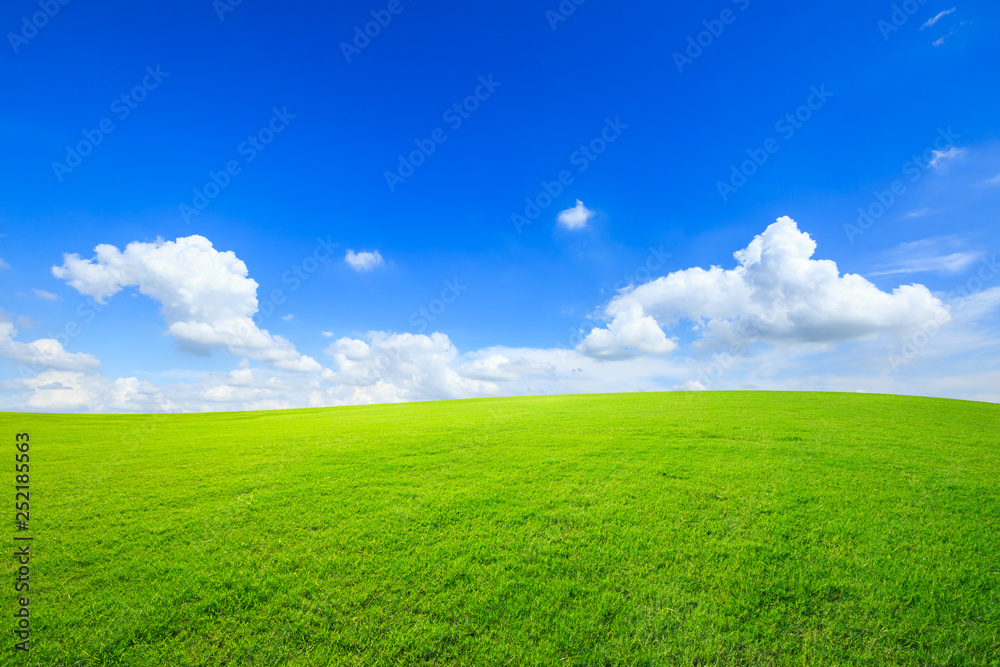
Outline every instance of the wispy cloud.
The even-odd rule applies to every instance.
[[[281,319],[285,321],[290,321],[295,317],[294,314],[288,313],[290,314],[283,315]]]
[[[901,244],[890,251],[883,269],[868,274],[872,276],[881,276],[923,273],[956,274],[964,270],[979,259],[983,253],[973,251],[963,250],[964,242],[959,236],[935,237]]]
[[[334,335],[334,333],[330,331],[324,331],[320,334],[324,337],[328,338],[332,338]]]
[[[956,11],[957,7],[952,7],[952,8],[941,12],[924,23],[921,27],[921,29],[930,27],[936,24],[939,20],[948,15]]]
[[[1,258],[0,259],[0,270],[7,269],[11,268],[10,267],[10,266],[6,261]]]
[[[931,168],[939,169],[947,162],[963,158],[967,153],[967,149],[951,146],[944,150],[934,150],[932,159],[929,164]]]
[[[353,250],[348,249],[345,258],[345,262],[355,270],[359,272],[366,272],[384,264],[384,260],[379,251],[377,250],[370,252],[365,251],[357,253]]]
[[[16,323],[17,327],[25,329],[31,329],[40,324],[40,322],[31,320],[29,317],[22,315],[15,315],[7,313],[0,307],[0,323]]]
[[[60,297],[50,292],[44,290],[36,289],[32,289],[32,292],[38,297],[45,300],[58,301]]]
[[[942,46],[948,38],[955,34],[958,29],[963,26],[966,25],[966,21],[960,21],[957,26],[952,28],[944,35],[935,40],[932,44],[933,46],[938,47]]]
[[[40,322],[31,320],[28,316],[18,315],[15,321],[18,327],[26,329],[32,329],[42,323]]]
[[[999,174],[991,178],[986,179],[978,183],[978,185],[991,186],[996,186],[1000,185],[1000,174]]]
[[[926,208],[917,209],[907,213],[902,217],[909,218],[916,218],[923,217],[929,215],[934,212],[931,208],[924,207]]]
[[[947,39],[955,33],[955,29],[951,29],[948,33],[934,41],[932,45],[936,47],[939,47],[943,45]]]

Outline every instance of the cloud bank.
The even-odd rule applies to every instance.
[[[50,338],[42,338],[29,343],[23,343],[14,340],[17,330],[4,314],[0,311],[0,356],[22,366],[26,374],[34,370],[43,370],[47,369],[71,371],[85,371],[98,369],[100,362],[93,355],[82,353],[71,353],[65,350],[60,342]]]
[[[64,411],[137,412],[267,409],[493,396],[620,391],[731,389],[812,389],[940,394],[954,391],[956,378],[941,368],[916,382],[906,376],[927,359],[951,359],[962,349],[1000,354],[1000,343],[976,330],[1000,308],[1000,288],[988,284],[1000,272],[993,258],[976,273],[977,283],[946,304],[921,284],[901,285],[887,293],[859,275],[841,274],[833,260],[815,259],[816,242],[788,217],[778,219],[734,255],[735,267],[687,268],[621,291],[599,310],[605,324],[593,327],[576,347],[518,348],[495,346],[462,353],[445,333],[422,334],[378,331],[335,337],[330,328],[315,332],[330,339],[323,351],[325,365],[298,352],[292,343],[255,326],[257,284],[234,253],[218,251],[202,236],[130,244],[122,251],[110,245],[99,245],[89,260],[70,253],[52,273],[103,304],[130,286],[160,303],[166,329],[182,349],[198,354],[219,347],[240,358],[231,372],[189,373],[184,381],[160,385],[132,377],[112,378],[99,374],[99,361],[90,354],[69,352],[50,337],[21,343],[11,319],[0,313],[0,355],[29,370],[17,379],[0,383],[0,408]],[[976,367],[963,370],[968,398],[999,401],[1000,372]],[[927,248],[920,244],[905,248],[908,257]],[[966,261],[947,257],[946,268]],[[893,368],[892,357],[906,362]]]

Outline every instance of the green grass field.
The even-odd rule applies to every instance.
[[[14,652],[15,560],[4,557],[2,665],[745,665],[1000,665],[1000,405],[864,394],[701,392],[514,398],[272,412],[151,416],[0,415],[6,445],[7,553],[14,552],[14,433],[31,433],[31,651]]]

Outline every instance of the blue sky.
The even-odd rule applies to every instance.
[[[0,409],[83,411],[220,410],[520,394],[673,389],[810,389],[912,393],[1000,401],[998,339],[1000,158],[999,6],[985,2],[844,3],[787,7],[749,0],[692,3],[512,2],[486,6],[450,2],[240,3],[203,1],[153,6],[45,1],[8,3],[1,15],[8,100],[0,115],[6,157],[0,171]]]

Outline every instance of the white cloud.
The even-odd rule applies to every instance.
[[[161,312],[168,325],[167,331],[184,350],[200,353],[222,346],[234,354],[267,363],[278,369],[299,372],[318,372],[322,368],[313,358],[299,354],[289,341],[257,327],[252,318],[258,308],[256,293],[258,284],[248,277],[246,265],[231,251],[218,252],[207,238],[191,236],[171,241],[158,240],[152,243],[133,242],[122,252],[112,245],[97,245],[93,259],[83,260],[76,254],[66,254],[62,267],[52,267],[52,273],[83,294],[91,296],[102,304],[126,287],[133,286],[162,305]]]
[[[578,199],[574,207],[561,211],[557,217],[558,223],[563,227],[570,230],[577,230],[586,227],[588,221],[593,217],[594,213],[585,206],[582,201]]]
[[[288,313],[290,314],[283,315],[281,319],[285,321],[290,321],[295,318],[294,314]]]
[[[624,359],[642,355],[664,355],[677,348],[676,342],[669,339],[653,317],[645,314],[640,304],[634,303],[628,307],[616,311],[606,328],[594,328],[577,347],[578,351],[587,356],[598,359],[615,360]]]
[[[60,297],[50,292],[44,290],[36,289],[32,289],[32,292],[38,297],[45,300],[58,301]]]
[[[983,317],[1000,309],[1000,287],[992,287],[980,291],[958,296],[955,302],[954,311],[954,320],[965,323],[975,323]],[[994,345],[1000,341],[995,340],[989,342]],[[992,263],[996,263],[995,256]]]
[[[47,338],[39,339],[29,343],[23,343],[13,340],[18,333],[13,323],[7,320],[5,316],[0,316],[0,356],[22,365],[30,371],[39,371],[49,369],[74,371],[91,370],[96,369],[100,364],[96,357],[89,354],[67,352],[58,340]]]
[[[673,390],[678,391],[706,391],[707,389],[702,383],[696,380],[692,380],[679,385],[673,386]]]
[[[917,257],[911,258],[893,268],[872,273],[871,275],[876,276],[907,274],[926,272],[932,272],[946,274],[952,274],[960,272],[972,264],[981,256],[977,252],[957,252],[944,255]]]
[[[967,154],[967,149],[951,146],[943,150],[936,150],[932,151],[933,156],[929,163],[929,166],[939,170],[948,162],[962,158]]]
[[[977,336],[974,330],[957,331],[951,323],[921,353],[921,358],[896,375],[886,373],[886,340],[860,341],[833,350],[807,346],[770,345],[746,350],[715,374],[710,368],[721,355],[647,356],[611,362],[589,358],[571,349],[549,349],[493,347],[461,355],[444,334],[416,336],[378,332],[357,339],[345,338],[329,351],[353,362],[336,368],[349,383],[331,385],[317,374],[290,375],[265,367],[251,368],[245,359],[229,373],[189,373],[171,376],[182,381],[157,386],[130,378],[112,379],[90,374],[73,373],[0,383],[0,406],[21,409],[103,412],[206,411],[256,410],[505,395],[528,395],[710,389],[826,390],[935,395],[994,401],[1000,376],[996,338],[987,331]],[[985,293],[963,310],[966,319],[979,321],[1000,303],[1000,294]],[[973,348],[979,356],[969,369],[958,369],[956,361]]]
[[[931,44],[935,47],[939,47],[943,45],[949,37],[950,37],[955,33],[955,29],[951,29],[948,33],[937,39]]]
[[[382,332],[368,332],[364,340],[345,337],[334,341],[324,352],[334,359],[333,369],[323,374],[326,381],[357,388],[351,393],[356,400],[364,396],[390,401],[456,398],[489,394],[496,389],[495,385],[459,375],[451,366],[459,353],[446,334],[436,333],[431,335],[393,334]],[[341,398],[344,392],[336,388],[328,392],[327,398]]]
[[[0,259],[0,270],[7,269],[11,269],[10,265],[6,261],[1,258]]]
[[[355,270],[359,272],[366,272],[384,264],[383,258],[378,250],[371,252],[357,252],[349,249],[345,256],[345,262]]]
[[[942,11],[930,19],[925,22],[921,27],[921,29],[933,26],[941,19],[946,16],[956,11],[957,7],[953,7],[950,9]]]
[[[502,354],[496,353],[462,364],[459,372],[464,377],[492,382],[521,380],[526,377],[552,377],[555,371],[555,367],[552,363],[538,362],[530,362],[524,356],[512,361]]]
[[[234,254],[216,252],[206,240],[179,239],[177,243],[132,244],[122,252],[104,245],[90,262],[71,255],[56,271],[79,290],[103,301],[131,284],[162,303],[170,334],[184,336],[180,322],[207,333],[190,344],[219,339],[240,359],[237,369],[222,373],[169,372],[163,385],[127,378],[108,378],[94,372],[98,361],[89,355],[66,353],[56,341],[16,342],[12,324],[0,330],[0,356],[27,361],[42,357],[51,361],[38,376],[0,382],[0,409],[106,412],[206,411],[266,409],[490,396],[663,390],[742,389],[826,390],[939,395],[993,400],[1000,377],[1000,337],[995,335],[1000,292],[985,276],[1000,276],[993,258],[978,275],[983,284],[966,283],[975,294],[953,301],[952,313],[922,285],[905,285],[886,293],[858,275],[841,275],[833,261],[812,259],[816,243],[789,218],[781,218],[738,253],[736,268],[686,269],[621,292],[603,310],[609,324],[594,329],[576,349],[492,347],[461,353],[446,335],[375,332],[332,340],[325,352],[333,361],[326,370],[284,341],[295,356],[270,357],[284,340],[257,329],[233,338],[228,322],[256,311],[256,286]],[[923,339],[929,322],[935,322],[934,335],[898,373],[889,373],[887,358],[908,341]],[[696,342],[682,347],[666,332],[684,320],[691,321]],[[944,241],[928,239],[908,249],[919,251]],[[720,355],[716,343],[742,343]],[[252,335],[268,344],[263,347],[246,346]]]
[[[930,272],[944,274],[956,274],[968,268],[983,255],[978,252],[960,250],[963,244],[961,239],[955,236],[930,238],[901,244],[888,253],[889,261],[885,267],[869,274],[873,276],[895,275]],[[947,252],[948,248],[954,251]]]
[[[112,379],[101,376],[79,372],[48,370],[34,377],[22,380],[25,389],[31,392],[26,404],[29,409],[41,411],[132,412],[145,412],[176,411],[181,407],[166,397],[161,389],[148,382],[142,382],[133,377]]]
[[[1000,174],[996,175],[996,176],[986,179],[980,183],[980,185],[993,186],[1000,185]]]
[[[904,333],[948,309],[922,285],[903,285],[886,294],[858,274],[841,275],[834,261],[811,259],[817,245],[808,234],[801,232],[790,217],[779,218],[745,248],[733,254],[739,265],[732,270],[694,268],[678,271],[635,288],[626,289],[609,303],[604,312],[611,321],[607,328],[593,330],[577,348],[581,353],[600,358],[618,358],[630,355],[629,346],[639,353],[637,341],[663,341],[661,327],[675,326],[682,319],[692,322],[703,341],[747,344],[759,340],[788,343],[831,343],[870,336],[881,332]]]

